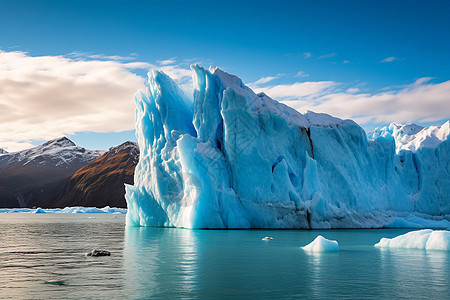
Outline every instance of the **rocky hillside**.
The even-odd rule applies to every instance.
[[[58,207],[73,206],[94,206],[99,207],[110,206],[126,208],[126,204],[124,196],[125,192],[124,183],[133,184],[134,170],[139,158],[139,149],[136,143],[130,142],[126,142],[118,146],[110,148],[108,151],[98,158],[76,171],[66,185],[64,193],[61,197],[54,205]]]

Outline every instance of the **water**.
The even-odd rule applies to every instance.
[[[426,299],[450,299],[450,253],[445,251],[400,250],[380,250],[372,246],[382,237],[394,237],[410,230],[338,230],[312,231],[238,230],[234,231],[214,230],[209,231],[155,228],[125,228],[123,215],[82,214],[50,215],[16,214],[0,214],[0,299],[80,299],[211,298],[299,298],[320,299],[329,298],[384,299],[403,298]],[[306,254],[299,248],[313,240],[319,234],[339,241],[341,252],[316,255]],[[108,257],[87,257],[83,254],[93,248],[109,250],[112,255]],[[263,236],[274,236],[274,241],[261,241]]]

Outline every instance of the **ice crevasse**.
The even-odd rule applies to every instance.
[[[386,128],[371,133],[373,140],[368,139],[364,130],[352,120],[343,120],[324,114],[309,112],[302,114],[262,93],[256,94],[237,77],[216,68],[205,69],[197,65],[192,65],[194,93],[191,101],[170,77],[159,71],[150,71],[147,91],[136,93],[136,133],[140,149],[140,159],[135,171],[135,185],[126,185],[127,215],[127,226],[155,226],[199,228],[367,228],[387,226],[404,218],[411,218],[450,226],[450,165],[449,122],[439,127],[438,142],[422,147],[420,141],[414,142],[414,149],[396,147],[396,134]]]

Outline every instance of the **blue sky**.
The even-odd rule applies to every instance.
[[[52,88],[55,94],[39,91],[35,96],[31,90],[26,93],[7,94],[8,88],[0,92],[0,107],[5,115],[10,107],[9,121],[1,121],[3,128],[26,127],[46,128],[45,133],[38,130],[17,131],[14,138],[0,137],[0,147],[16,150],[60,134],[69,135],[76,143],[89,148],[106,148],[134,137],[128,116],[132,114],[132,92],[115,90],[114,95],[122,95],[131,104],[109,105],[107,99],[98,102],[114,117],[118,111],[131,110],[116,123],[113,118],[104,118],[99,110],[78,115],[80,122],[43,116],[50,110],[54,116],[76,109],[72,104],[89,100],[89,104],[79,106],[85,110],[91,108],[97,97],[96,92],[108,93],[106,87],[126,76],[130,88],[138,87],[140,78],[151,68],[165,66],[170,75],[177,74],[184,83],[189,62],[198,62],[207,67],[212,64],[240,77],[254,89],[269,92],[270,96],[300,110],[312,109],[346,118],[354,118],[367,130],[389,122],[418,122],[425,125],[438,124],[450,117],[450,109],[442,95],[449,95],[450,65],[450,1],[148,1],[7,1],[0,1],[0,48],[4,66],[4,80],[24,88],[28,80],[48,79],[43,85],[49,85],[52,74],[59,74],[61,59],[67,66],[65,74],[55,78],[68,77]],[[25,105],[31,101],[40,102],[42,111],[37,118],[13,106],[18,103]],[[64,97],[64,89],[72,96],[54,105],[48,98]],[[101,75],[106,76],[112,67],[116,75],[102,82]],[[91,78],[83,83],[78,73],[96,71],[85,76]],[[104,62],[104,65],[81,65],[79,61]],[[388,111],[380,107],[385,98],[392,109]],[[22,67],[22,73],[11,73],[15,66]],[[357,110],[352,107],[361,107],[370,102],[369,108]],[[85,88],[93,88],[85,95],[79,91]],[[90,119],[98,122],[89,127]],[[35,100],[20,100],[20,96]],[[24,68],[25,63],[36,67]],[[75,80],[78,86],[69,86]],[[63,123],[72,125],[68,130]],[[91,131],[103,133],[86,133],[92,127]],[[32,60],[39,57],[47,60]]]

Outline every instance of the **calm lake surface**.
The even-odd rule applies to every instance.
[[[445,251],[400,250],[381,250],[372,246],[383,237],[392,237],[411,231],[406,229],[366,230],[323,230],[319,231],[273,230],[196,230],[149,228],[126,228],[124,215],[96,214],[0,214],[0,299],[83,299],[214,298],[294,298],[327,299],[333,298],[382,299],[450,299],[450,253]],[[339,242],[340,252],[315,255],[305,253],[300,248],[313,240],[319,234]],[[110,257],[87,257],[83,255],[93,248],[111,251]],[[261,241],[264,236],[273,236],[273,241]]]

